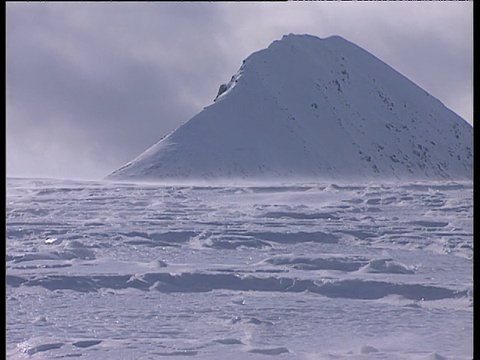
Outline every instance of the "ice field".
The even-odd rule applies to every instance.
[[[6,192],[6,335],[8,359],[269,359],[471,359],[473,355],[473,187],[471,182],[261,185],[166,185],[8,178]]]

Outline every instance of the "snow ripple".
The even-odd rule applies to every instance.
[[[52,276],[28,280],[17,277],[11,278],[7,274],[7,285],[14,286],[40,286],[51,291],[58,290],[71,290],[81,292],[95,292],[101,289],[112,289],[116,290],[130,288],[146,291],[154,290],[166,293],[179,292],[186,293],[207,292],[217,290],[276,292],[302,292],[306,291],[332,298],[365,299],[377,299],[396,294],[412,300],[436,300],[450,298],[459,298],[467,295],[467,290],[463,291],[451,290],[447,288],[417,284],[401,284],[378,281],[367,281],[359,279],[324,281],[295,279],[282,277],[259,277],[250,275],[244,277],[233,274],[213,274],[191,273],[174,274],[166,273],[148,273],[140,277],[131,275],[89,276]]]

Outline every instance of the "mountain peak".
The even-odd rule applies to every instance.
[[[109,179],[165,180],[170,179],[244,179],[322,180],[418,179],[422,180],[455,179],[472,179],[473,128],[469,124],[432,96],[373,55],[339,36],[331,36],[323,39],[310,35],[288,34],[270,44],[267,48],[251,54],[227,83],[221,85],[213,104],[205,109],[131,162],[110,175]]]
[[[281,40],[275,40],[271,43],[269,47],[282,44],[287,44],[297,46],[317,46],[326,45],[343,44],[351,44],[350,42],[342,37],[337,35],[333,35],[323,38],[309,34],[298,34],[290,33],[282,36]]]
[[[346,41],[344,38],[338,35],[332,35],[325,38],[321,38],[317,36],[309,34],[300,34],[291,33],[283,35],[281,40],[276,40],[272,43],[274,43],[278,41],[285,41],[283,40],[289,41],[289,40],[297,42],[298,41],[304,40],[309,41],[319,41],[317,40],[326,41]]]

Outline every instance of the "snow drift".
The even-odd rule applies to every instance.
[[[290,34],[273,43],[267,48],[254,53],[244,60],[240,69],[227,84],[222,84],[213,103],[139,156],[107,177],[111,180],[153,180],[224,179],[255,180],[270,179],[293,180],[413,180],[472,179],[473,127],[446,107],[438,100],[370,53],[338,36],[321,39],[315,36]]]

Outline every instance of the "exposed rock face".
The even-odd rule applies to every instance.
[[[410,180],[471,179],[473,172],[473,127],[415,84],[368,52],[340,37],[335,36],[323,39],[308,35],[294,35],[290,34],[273,43],[266,49],[254,53],[247,58],[240,69],[227,84],[221,86],[215,102],[129,163],[108,176],[112,180],[186,180],[190,179],[289,180],[327,181],[332,180]]]

